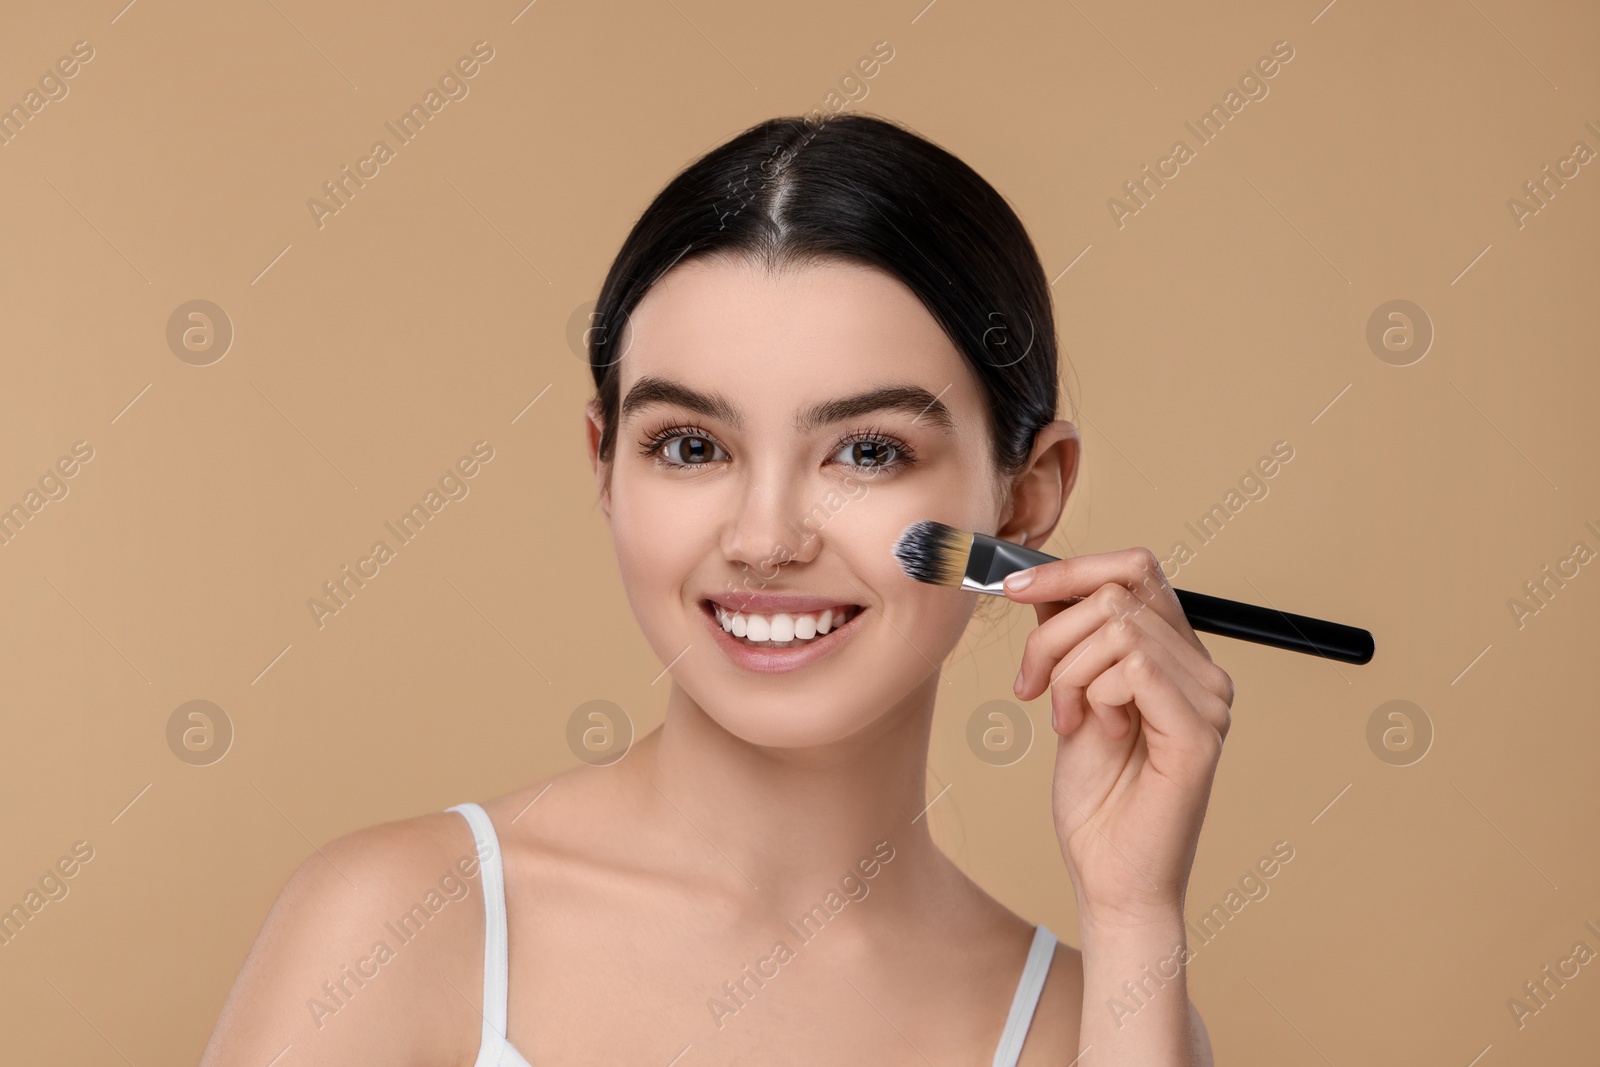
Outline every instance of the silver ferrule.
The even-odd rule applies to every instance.
[[[964,577],[961,584],[961,589],[1005,597],[1002,580],[986,584],[978,582],[970,577]]]

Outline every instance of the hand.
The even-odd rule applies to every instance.
[[[1050,689],[1054,730],[1060,735],[1052,794],[1056,833],[1077,895],[1081,924],[1103,926],[1142,924],[1180,914],[1216,766],[1230,725],[1234,688],[1230,675],[1215,664],[1191,628],[1154,554],[1141,547],[1118,552],[1078,556],[1031,567],[1032,581],[1018,591],[1006,580],[1008,599],[1034,605],[1040,626],[1028,636],[1015,693],[1027,701]]]

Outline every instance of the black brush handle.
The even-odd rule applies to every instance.
[[[1376,647],[1370,630],[1175,588],[1174,592],[1192,629],[1355,664],[1369,663]],[[1004,596],[1000,584],[1005,576],[1015,571],[1058,560],[1056,556],[982,534],[974,534],[969,556],[968,579]]]
[[[1283,649],[1321,656],[1354,664],[1366,664],[1372,659],[1375,647],[1373,635],[1365,629],[1175,588],[1174,592],[1192,629]]]

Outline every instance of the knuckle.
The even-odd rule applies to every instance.
[[[1193,746],[1196,756],[1212,766],[1218,761],[1223,745],[1223,737],[1220,731],[1208,724],[1202,724],[1194,731]]]
[[[1208,688],[1217,693],[1226,707],[1231,707],[1235,697],[1235,686],[1230,674],[1224,668],[1212,664],[1212,680]]]
[[[1231,714],[1227,706],[1216,695],[1211,695],[1209,699],[1202,699],[1196,703],[1196,708],[1203,720],[1224,736],[1231,725]]]
[[[1097,602],[1098,607],[1106,613],[1107,617],[1119,617],[1129,614],[1137,598],[1123,585],[1116,583],[1107,583],[1099,588],[1093,595]]]
[[[1158,557],[1150,548],[1141,546],[1127,550],[1126,555],[1133,574],[1129,581],[1130,586],[1153,593],[1165,583],[1165,574]]]

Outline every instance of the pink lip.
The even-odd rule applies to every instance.
[[[714,612],[707,602],[703,601],[697,606],[712,633],[714,640],[727,657],[737,665],[753,672],[770,674],[785,673],[806,667],[844,646],[858,629],[857,623],[866,610],[862,609],[844,624],[823,635],[788,648],[762,648],[749,645],[723,629]],[[824,609],[835,604],[810,598]]]
[[[819,612],[828,608],[838,608],[858,605],[852,600],[823,596],[775,593],[752,593],[713,594],[706,598],[732,612],[746,612],[765,615],[789,613]]]

